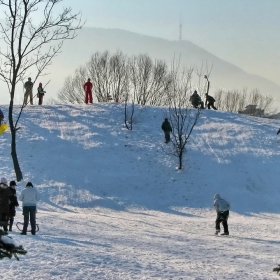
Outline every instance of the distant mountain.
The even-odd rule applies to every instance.
[[[270,95],[278,99],[280,104],[280,87],[274,83],[262,77],[247,73],[238,67],[223,60],[188,41],[171,41],[159,38],[139,34],[123,30],[115,29],[91,28],[83,28],[75,39],[64,43],[63,51],[56,60],[53,69],[60,69],[63,64],[63,73],[72,74],[75,68],[86,63],[90,58],[92,54],[98,51],[102,52],[107,50],[111,53],[121,50],[125,54],[129,56],[147,53],[153,58],[165,60],[170,65],[174,57],[180,58],[182,64],[189,66],[195,66],[200,67],[202,64],[207,62],[209,66],[214,65],[210,76],[211,86],[210,90],[212,94],[219,88],[232,89],[239,89],[248,88],[248,90],[255,88],[259,88],[262,93]]]
[[[55,97],[57,93],[64,83],[66,77],[74,74],[75,69],[85,64],[90,59],[91,55],[98,51],[102,52],[107,50],[111,53],[121,50],[125,54],[129,56],[142,54],[146,53],[155,59],[161,59],[166,61],[169,66],[174,58],[180,58],[181,64],[200,67],[202,64],[207,62],[210,67],[213,63],[213,67],[210,78],[211,85],[210,94],[214,94],[216,90],[220,88],[231,89],[239,89],[248,88],[248,90],[259,88],[263,94],[268,94],[274,97],[280,105],[280,87],[276,84],[262,77],[247,73],[238,67],[223,60],[203,49],[188,41],[171,41],[163,39],[139,34],[123,30],[115,29],[93,28],[83,28],[75,39],[66,41],[60,54],[56,57],[48,71],[50,75],[40,80],[45,84],[50,78],[51,82],[48,86],[46,97],[50,96]]]

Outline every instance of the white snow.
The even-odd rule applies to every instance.
[[[132,132],[124,128],[124,110],[122,104],[109,103],[88,105],[29,106],[25,108],[20,119],[17,140],[18,157],[24,176],[24,181],[18,183],[17,189],[18,197],[26,182],[30,181],[39,189],[41,200],[38,205],[37,222],[41,230],[35,235],[21,236],[16,227],[9,235],[29,252],[24,256],[20,256],[20,261],[7,259],[0,261],[1,279],[12,279],[83,279],[269,279],[280,279],[273,270],[280,262],[280,201],[279,173],[280,153],[280,135],[276,135],[280,121],[209,110],[204,110],[193,132],[184,161],[184,170],[176,170],[178,159],[167,154],[171,145],[166,146],[160,126],[164,117],[165,108],[136,107],[136,117]],[[231,203],[229,222],[230,237],[214,236],[216,215],[213,206],[213,197],[217,192]],[[0,177],[15,180],[10,152],[10,133],[0,134]],[[15,222],[23,222],[21,207],[17,207]],[[7,119],[8,106],[1,106]],[[15,117],[20,110],[16,106]]]

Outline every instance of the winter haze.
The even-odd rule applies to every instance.
[[[264,94],[271,94],[279,101],[280,96],[278,75],[280,71],[279,61],[280,57],[279,31],[279,21],[278,12],[280,8],[280,2],[276,0],[265,1],[253,0],[220,1],[196,0],[187,1],[183,0],[152,0],[148,1],[130,0],[110,1],[86,0],[81,3],[75,0],[63,0],[63,6],[71,6],[74,12],[80,10],[85,21],[85,29],[81,31],[75,41],[66,42],[59,57],[54,61],[53,66],[48,69],[50,75],[41,79],[43,84],[51,80],[47,88],[46,102],[51,97],[55,97],[62,86],[66,76],[73,74],[75,69],[86,62],[96,50],[100,51],[109,50],[113,52],[120,48],[129,54],[138,54],[143,51],[154,57],[160,57],[170,63],[172,57],[181,55],[183,61],[190,65],[200,66],[207,59],[208,63],[213,63],[213,70],[211,76],[212,94],[218,86],[228,89],[241,89],[245,86],[249,89],[259,87]],[[1,82],[0,84],[1,97],[0,104],[8,103],[7,90]],[[21,102],[23,91],[21,84],[17,90],[17,102]],[[181,42],[178,42],[180,21],[182,25]],[[132,44],[130,40],[135,40],[136,44]]]

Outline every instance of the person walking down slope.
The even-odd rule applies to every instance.
[[[7,233],[8,229],[9,210],[9,199],[12,195],[12,193],[7,184],[8,183],[6,178],[4,177],[2,177],[0,183],[0,226],[2,226],[5,232],[6,231]]]
[[[39,87],[37,89],[37,97],[39,98],[38,105],[42,105],[43,101],[44,93],[45,95],[46,91],[45,92],[42,86],[42,83],[39,83]]]
[[[30,182],[28,182],[25,188],[21,193],[19,200],[22,201],[22,205],[24,218],[24,224],[22,232],[19,234],[24,235],[26,235],[29,222],[29,218],[30,216],[31,231],[32,235],[35,235],[36,227],[36,209],[37,201],[39,201],[39,195],[37,189],[32,186],[34,185]]]
[[[170,133],[172,132],[172,128],[167,118],[165,118],[164,122],[163,122],[161,127],[164,132],[165,138],[165,143],[169,143],[170,141]]]
[[[201,99],[201,98],[198,94],[196,90],[195,90],[191,96],[190,97],[190,101],[192,105],[194,108],[198,108],[199,105],[201,109],[204,109],[204,103]]]
[[[221,222],[224,228],[224,233],[220,234],[223,235],[229,235],[228,225],[227,221],[229,216],[229,213],[230,205],[225,199],[221,198],[219,194],[215,194],[214,197],[214,206],[217,213],[216,222],[216,230],[215,234],[217,235],[220,231],[220,224]]]
[[[24,105],[28,105],[27,104],[28,96],[30,100],[30,104],[33,105],[33,83],[31,82],[31,78],[29,77],[27,82],[25,82],[24,87],[26,91],[25,90],[24,99]]]
[[[92,94],[92,88],[93,86],[91,82],[89,81],[91,81],[89,77],[86,83],[85,83],[83,87],[85,91],[85,103],[88,104],[88,102],[91,103],[93,103]]]
[[[13,221],[14,223],[14,218],[16,214],[16,209],[14,208],[19,206],[17,198],[16,191],[15,186],[16,188],[16,182],[11,180],[9,185],[10,185],[9,189],[11,190],[12,194],[12,196],[10,196],[9,213],[9,231],[12,231]]]
[[[215,99],[211,96],[206,93],[205,96],[206,99],[205,106],[209,107],[208,108],[209,110],[211,106],[214,110],[218,110],[217,109],[214,105]]]

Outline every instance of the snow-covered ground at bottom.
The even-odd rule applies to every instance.
[[[280,126],[280,121],[257,118],[224,112],[203,111],[199,121],[193,132],[184,161],[184,170],[176,171],[177,159],[169,154],[172,145],[165,145],[160,127],[164,117],[165,108],[136,107],[133,131],[126,130],[123,125],[124,114],[122,105],[113,103],[75,106],[28,106],[22,113],[17,145],[19,160],[25,179],[17,185],[18,196],[28,180],[38,188],[41,198],[38,208],[37,219],[40,229],[37,235],[21,236],[15,226],[10,235],[29,252],[24,256],[20,256],[20,261],[6,259],[0,261],[1,279],[180,279],[280,279],[272,270],[280,262],[278,250],[280,243],[280,196],[279,181],[280,137],[275,134]],[[213,208],[213,197],[216,192],[231,202],[229,225],[230,236],[215,236],[215,212]],[[0,177],[4,176],[9,180],[15,179],[10,153],[10,133],[0,134]],[[21,207],[18,207],[15,222],[22,222]],[[8,106],[2,106],[3,112],[7,115]]]

